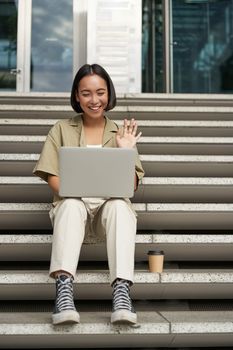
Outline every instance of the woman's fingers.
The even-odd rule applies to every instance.
[[[127,133],[128,131],[128,120],[126,119],[124,119],[124,133]]]
[[[128,128],[128,132],[132,134],[134,129],[135,123],[134,119],[132,118],[129,124]]]
[[[121,137],[122,137],[126,134],[130,134],[136,137],[136,142],[139,139],[142,133],[141,132],[136,136],[137,131],[138,127],[137,123],[133,117],[131,120],[124,119],[124,122],[122,130]]]
[[[134,124],[132,134],[135,136],[137,132],[138,125],[137,124],[135,120]]]
[[[133,118],[130,120],[124,119],[124,123],[123,127],[125,132],[130,133],[134,133],[134,130],[137,125],[137,124],[134,118]]]
[[[136,136],[136,143],[138,141],[142,134],[142,132],[138,132],[140,133]]]

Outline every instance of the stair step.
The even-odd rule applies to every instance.
[[[33,176],[24,177],[16,176],[16,177],[13,176],[9,177],[0,177],[0,188],[1,196],[0,194],[1,201],[6,202],[16,202],[14,201],[21,202],[52,202],[53,197],[53,193],[46,182],[37,177]]]
[[[210,177],[144,177],[141,184],[138,189],[138,193],[135,194],[134,201],[138,201],[150,203],[155,201],[168,202],[190,202],[191,199],[194,202],[232,202],[233,194],[233,178],[229,178],[217,177],[219,178]]]
[[[197,176],[201,177],[202,176],[209,177],[218,176],[231,177],[233,172],[233,157],[228,155],[223,156],[209,155],[140,155],[140,159],[142,163],[147,176],[167,176],[167,174],[174,177],[179,176]],[[1,154],[0,159],[1,161]]]
[[[179,105],[174,106],[144,105],[136,106],[128,104],[126,105],[116,106],[113,110],[106,113],[116,119],[118,115],[120,120],[124,114],[124,118],[147,119],[188,119],[202,120],[204,119],[219,120],[223,119],[228,120],[232,120],[233,106],[203,106],[193,105],[189,106]],[[67,118],[76,114],[69,105],[34,105],[24,104],[26,105],[18,104],[0,104],[0,114],[1,118],[8,118],[17,116],[18,118],[21,116],[25,118],[40,118],[43,113],[44,117],[60,119],[61,118]]]
[[[212,154],[216,155],[221,154],[233,154],[233,137],[151,137],[147,137],[141,137],[138,142],[137,146],[140,153],[149,154]],[[25,152],[40,153],[45,140],[47,136],[29,135],[0,135],[0,140],[1,152],[11,153],[18,152]]]
[[[140,317],[140,325],[133,327],[122,325],[114,326],[110,324],[110,312],[80,312],[81,323],[79,325],[67,326],[58,326],[54,327],[51,323],[51,313],[29,313],[8,313],[0,314],[0,338],[2,346],[7,348],[16,346],[25,348],[46,347],[62,347],[66,348],[73,347],[77,348],[96,347],[102,348],[114,346],[127,347],[135,343],[139,346],[152,346],[155,342],[161,344],[167,344],[174,337],[169,332],[169,322],[156,312],[139,312],[137,317]]]
[[[72,347],[79,348],[96,347],[101,348],[112,347],[113,342],[115,347],[148,347],[161,347],[170,346],[174,347],[187,346],[203,346],[204,343],[208,346],[231,346],[233,341],[233,327],[232,323],[233,311],[215,311],[211,312],[207,311],[160,311],[162,312],[149,311],[145,312],[141,311],[136,313],[138,314],[138,324],[133,327],[122,325],[115,326],[110,324],[110,312],[80,312],[81,324],[70,326],[53,326],[51,323],[51,313],[45,312],[0,313],[0,334],[1,346],[5,348],[30,348],[47,347],[65,348]]]
[[[22,105],[28,104],[30,105],[34,104],[38,105],[42,104],[43,105],[70,105],[70,93],[64,92],[60,93],[60,92],[53,93],[53,92],[46,93],[34,92],[27,93],[23,92],[23,93],[8,91],[7,92],[1,91],[0,94],[0,98],[1,104],[8,104],[13,105],[11,104]]]
[[[168,106],[166,105],[183,106],[187,105],[194,106],[233,106],[232,97],[230,94],[216,94],[194,93],[146,93],[117,93],[117,105],[154,105],[156,106],[161,105]],[[57,92],[56,93],[50,92],[43,93],[37,92],[23,93],[8,91],[7,92],[1,91],[0,94],[0,98],[1,104],[17,104],[30,105],[34,104],[39,105],[70,105],[70,92]]]
[[[170,202],[174,201],[183,202],[190,202],[190,198],[194,202],[232,202],[233,194],[233,178],[225,178],[221,177],[217,178],[196,177],[144,177],[132,200],[134,202],[155,202],[155,198],[157,201]],[[1,201],[4,202],[52,202],[52,192],[46,182],[34,176],[22,177],[18,176],[4,177],[0,177]]]
[[[142,228],[145,229],[172,230],[172,229],[181,230],[179,229],[187,230],[198,229],[196,230],[232,229],[233,220],[231,212],[233,209],[233,203],[156,203],[145,203],[146,210],[143,214],[141,211],[144,208],[140,208],[138,218],[139,229],[141,224]]]
[[[209,94],[187,93],[189,94],[181,93],[146,93],[127,93],[120,97],[118,100],[121,105],[124,101],[128,105],[139,105],[172,106],[217,106],[233,106],[232,100],[232,96],[229,94]]]
[[[231,298],[233,291],[233,269],[184,269],[166,268],[166,264],[163,273],[150,273],[146,267],[142,270],[135,270],[134,279],[134,284],[131,290],[131,295],[133,299],[148,299],[226,299]],[[43,300],[54,299],[55,285],[54,280],[48,276],[48,270],[44,271],[35,270],[31,271],[23,270],[19,271],[5,270],[0,270],[0,296],[1,300]],[[76,298],[88,300],[107,299],[111,299],[112,293],[112,289],[109,282],[110,281],[109,272],[105,270],[84,270],[80,267],[77,273],[74,284],[74,293]]]
[[[231,177],[233,173],[233,156],[225,155],[227,156],[219,155],[176,155],[140,155],[140,159],[147,176],[149,177],[154,176],[165,177],[169,174],[170,177],[185,176],[212,177],[216,176]],[[0,153],[0,176],[31,176],[36,162],[39,158],[39,154],[29,153]]]
[[[191,234],[184,233],[168,234],[159,233],[155,234],[146,233],[142,235],[139,230],[136,237],[135,261],[147,261],[148,257],[147,254],[148,250],[152,250],[156,249],[163,250],[165,254],[165,261],[229,261],[233,261],[233,235],[223,231],[219,234],[210,233],[206,234],[201,233]],[[52,234],[24,233],[6,234],[3,231],[0,236],[0,261],[50,261]],[[100,244],[84,244],[81,250],[80,261],[107,261],[106,247],[105,243]]]
[[[186,154],[215,155],[231,155],[233,150],[233,137],[181,137],[167,136],[165,137],[141,137],[138,142],[137,145],[139,152],[143,154],[167,154],[182,155]]]
[[[39,158],[39,154],[28,153],[26,154],[6,154],[0,153],[0,175],[6,176],[17,175],[17,176],[32,175],[32,171],[34,167],[36,162]]]
[[[225,230],[231,230],[233,223],[233,203],[133,203],[134,208],[138,214],[138,229],[141,230]],[[0,219],[1,229],[13,230],[34,229],[35,226],[38,229],[51,229],[51,224],[49,218],[48,212],[51,207],[49,203],[0,203]]]
[[[55,294],[55,283],[48,275],[52,238],[52,230],[48,214],[52,195],[47,184],[32,176],[32,171],[48,131],[57,120],[75,116],[69,102],[69,94],[32,94],[17,96],[13,93],[0,93],[0,149],[0,230],[0,255],[1,266],[0,275],[0,347],[6,348],[71,347],[79,348],[134,347],[194,347],[233,346],[233,304],[228,308],[219,308],[218,303],[232,299],[233,285],[233,236],[232,232],[233,216],[233,186],[233,140],[232,136],[233,118],[233,101],[231,95],[187,94],[126,94],[118,96],[118,106],[107,114],[120,125],[123,117],[138,119],[139,129],[143,133],[138,146],[141,160],[146,173],[133,200],[138,214],[138,228],[135,255],[135,283],[131,290],[140,323],[134,327],[110,325],[111,293],[105,244],[83,244],[74,290],[81,317],[81,325],[55,327],[50,323]],[[166,254],[163,274],[152,274],[148,272],[147,252],[152,249],[162,249]],[[51,310],[37,312],[38,304],[50,302]],[[202,308],[195,307],[196,298],[202,299]],[[106,299],[109,308],[102,310],[102,298]],[[23,303],[34,304],[27,311],[21,307]],[[172,304],[170,308],[163,306],[163,302]],[[213,299],[211,308],[207,307]],[[154,301],[161,306],[155,307]]]
[[[233,121],[215,120],[203,120],[199,121],[195,120],[137,120],[137,123],[143,136],[187,136],[204,136],[221,137],[232,136]],[[19,134],[30,135],[47,135],[50,129],[59,119],[23,119],[6,118],[0,119],[1,135],[15,135]],[[123,120],[113,120],[119,125],[123,124]]]
[[[228,120],[232,120],[231,114],[233,111],[233,106],[128,106],[128,115],[133,117],[136,119],[168,119],[172,120],[176,119],[183,120],[191,119],[196,120],[221,120],[223,119]]]

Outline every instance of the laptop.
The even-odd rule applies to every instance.
[[[135,167],[136,153],[135,149],[115,148],[75,147],[61,147],[59,151],[60,169],[60,186],[59,195],[63,197],[108,197],[119,198],[126,197],[131,198],[134,194],[134,187]]]

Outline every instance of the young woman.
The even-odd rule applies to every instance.
[[[79,114],[70,119],[58,121],[51,129],[47,137],[39,159],[33,171],[34,174],[47,181],[54,193],[53,207],[50,212],[50,216],[53,227],[53,238],[50,269],[49,275],[56,279],[56,294],[55,309],[52,316],[53,324],[72,323],[79,323],[80,318],[74,304],[73,291],[73,282],[78,264],[81,247],[83,242],[98,242],[106,240],[111,285],[113,289],[113,308],[111,318],[111,323],[124,322],[133,324],[137,322],[137,317],[132,305],[130,294],[130,287],[133,283],[134,267],[134,258],[136,227],[136,214],[129,199],[97,198],[59,198],[59,168],[58,151],[61,146],[94,147],[110,147],[135,148],[141,133],[137,134],[137,124],[134,119],[130,121],[124,119],[124,126],[120,128],[106,116],[105,112],[115,107],[116,101],[115,90],[111,79],[102,66],[96,64],[90,65],[86,64],[80,68],[74,79],[71,94],[71,106]],[[144,174],[138,155],[135,166],[135,175],[134,186],[136,191],[139,181]]]

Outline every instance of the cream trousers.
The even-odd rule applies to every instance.
[[[50,211],[50,216],[53,226],[53,236],[50,269],[49,273],[52,277],[55,271],[63,270],[75,276],[82,244],[86,235],[96,235],[97,239],[103,237],[106,239],[107,252],[110,275],[110,284],[117,278],[121,278],[133,282],[136,227],[136,217],[132,210],[124,199],[105,199],[87,198],[77,199],[69,198],[63,200],[54,208]]]

